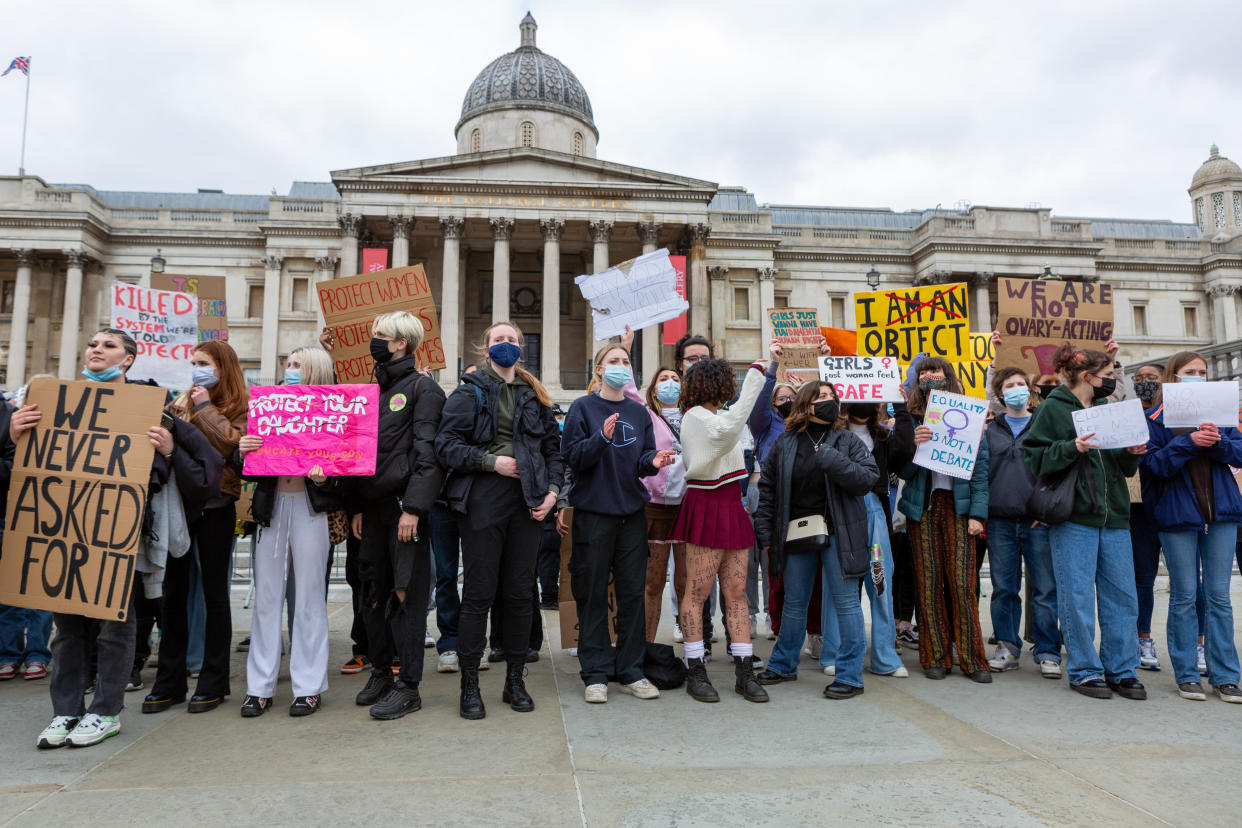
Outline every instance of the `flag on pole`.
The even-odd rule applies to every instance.
[[[20,71],[25,75],[29,76],[30,57],[19,57],[13,59],[4,72],[0,73],[0,77],[5,76],[15,69]]]

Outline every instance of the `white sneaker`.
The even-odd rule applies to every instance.
[[[584,698],[587,703],[598,704],[606,703],[608,699],[608,686],[605,684],[590,684],[585,689]]]
[[[568,649],[568,653],[570,657],[574,658],[578,658],[578,647],[572,647]]]
[[[823,639],[822,635],[809,635],[803,650],[803,654],[808,656],[813,660],[818,660],[822,647]]]
[[[750,615],[750,636],[752,640],[757,636],[757,632],[758,628],[757,623],[757,615]]]
[[[83,747],[95,745],[120,732],[120,725],[116,716],[100,716],[96,714],[86,714],[67,737],[65,743],[72,747]]]
[[[480,658],[480,662],[478,668],[479,672],[480,671],[490,670],[490,664],[487,659],[485,654]]]
[[[77,717],[63,716],[56,716],[41,733],[37,742],[37,747],[43,749],[59,748],[64,745],[68,736],[76,726],[78,722]]]
[[[1044,660],[1039,662],[1039,668],[1042,677],[1050,679],[1060,679],[1062,676],[1062,670],[1061,665],[1057,662],[1049,660]]]
[[[424,648],[431,648],[436,645],[436,641],[434,637],[429,630],[425,632]]]
[[[459,659],[456,651],[446,651],[438,655],[437,672],[442,673],[454,673],[459,671]]]
[[[713,632],[710,638],[711,642],[714,643],[718,643],[719,639],[718,634],[714,632]]]
[[[634,696],[640,699],[652,699],[659,698],[660,694],[659,690],[645,677],[635,682],[628,684],[619,684],[620,691]],[[604,699],[606,702],[607,689],[607,685],[593,685],[587,688],[587,701],[592,701],[590,694],[592,687],[604,687]]]
[[[1208,670],[1205,655],[1205,647],[1202,645],[1198,645],[1196,649],[1196,658],[1197,670],[1200,675],[1208,675]]]
[[[997,645],[994,657],[988,660],[988,665],[992,672],[1001,672],[1019,669],[1019,661],[1003,642]]]
[[[675,620],[674,624],[673,639],[675,643],[684,643],[684,637],[681,629],[678,623]]]
[[[771,618],[771,614],[765,614],[766,639],[770,641],[776,640],[776,635],[773,630]]]
[[[829,665],[822,668],[823,673],[828,676],[836,676],[836,670],[835,665]]]
[[[1156,671],[1160,670],[1158,658],[1154,641],[1151,637],[1139,638],[1140,667],[1144,669]]]
[[[909,675],[907,668],[903,665],[892,672],[887,674],[881,674],[890,677],[908,677]]]

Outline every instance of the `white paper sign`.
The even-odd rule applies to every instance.
[[[575,281],[592,310],[595,339],[600,340],[623,335],[627,325],[634,331],[675,318],[688,310],[689,303],[676,292],[677,273],[670,262],[668,248],[662,248],[594,274],[576,276]]]
[[[191,384],[192,369],[190,359],[198,341],[198,301],[196,296],[184,293],[151,289],[115,281],[112,289],[111,326],[129,333],[138,344],[138,356],[127,373],[129,379],[140,380],[153,379],[161,386],[175,390],[188,390]]]
[[[918,446],[913,460],[916,465],[960,479],[968,479],[972,477],[988,409],[986,401],[954,393],[934,390],[929,392],[923,423],[932,429],[932,438]]]
[[[900,393],[901,379],[901,369],[896,358],[872,356],[830,357],[819,357],[820,380],[833,384],[840,402],[900,402],[904,400]]]
[[[1149,431],[1141,403],[1137,398],[1111,403],[1072,412],[1077,437],[1094,432],[1091,442],[1097,443],[1101,449],[1114,449],[1146,444],[1149,439]]]
[[[1197,427],[1206,422],[1212,423],[1219,427],[1237,428],[1239,424],[1239,384],[1237,380],[1196,383],[1165,383],[1162,387],[1164,425],[1170,428]]]

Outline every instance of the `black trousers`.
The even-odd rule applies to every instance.
[[[504,651],[504,612],[505,601],[503,592],[498,589],[491,608],[489,646],[493,649]],[[543,644],[543,628],[539,612],[539,594],[537,584],[532,583],[532,617],[530,628],[529,648],[537,651],[541,649]]]
[[[425,517],[420,519],[416,541],[402,542],[397,539],[397,527],[402,512],[396,497],[370,506],[362,514],[363,535],[359,558],[359,570],[362,581],[361,614],[365,627],[373,673],[381,675],[391,672],[394,654],[400,658],[399,680],[407,684],[418,684],[422,679],[427,605],[430,594],[430,527]],[[400,589],[405,591],[404,600],[399,600],[395,592]]]
[[[541,603],[554,606],[559,600],[559,578],[561,566],[561,538],[556,529],[555,519],[544,523],[537,563],[538,581],[541,594]]]
[[[508,663],[524,663],[530,641],[536,561],[543,525],[531,518],[519,480],[492,473],[474,475],[465,515],[459,516],[464,574],[459,627],[459,659],[463,668],[477,668],[486,640],[486,619],[498,592],[503,595],[503,647]]]
[[[135,674],[139,673],[146,663],[151,654],[150,637],[157,622],[161,620],[162,598],[149,599],[145,597],[139,581],[138,591],[134,596],[133,609],[136,624],[135,647],[133,670]]]
[[[366,628],[361,612],[362,602],[362,580],[359,570],[359,561],[361,542],[351,531],[347,534],[345,572],[346,580],[351,589],[353,616],[350,633],[353,656],[369,655],[369,649]]]
[[[194,695],[230,696],[229,672],[231,652],[230,562],[236,514],[235,505],[205,509],[198,521],[189,527],[194,546],[184,557],[168,559],[165,573],[161,639],[157,676],[151,694],[178,697],[186,694],[188,685],[186,663],[188,640],[187,606],[189,599],[189,579],[192,562],[190,555],[197,551],[206,607],[204,657]]]
[[[586,685],[605,684],[612,679],[627,685],[643,678],[642,663],[645,652],[645,581],[648,555],[646,515],[644,509],[627,516],[606,515],[575,508],[572,528],[573,550],[569,565],[579,624],[578,654],[581,677]],[[615,589],[617,638],[614,650],[608,628],[610,574]]]
[[[913,621],[917,600],[917,588],[915,577],[913,555],[907,532],[893,532],[890,536],[892,552],[894,556],[893,597],[894,619],[900,621]]]

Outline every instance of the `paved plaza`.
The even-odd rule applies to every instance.
[[[911,678],[867,677],[864,697],[832,702],[820,696],[826,680],[804,659],[798,682],[770,687],[771,703],[755,706],[732,693],[732,667],[720,659],[709,665],[722,703],[698,704],[679,689],[656,701],[641,701],[614,691],[605,706],[585,705],[575,660],[560,648],[556,612],[542,613],[550,638],[527,681],[537,707],[533,714],[515,714],[499,702],[503,671],[494,668],[481,676],[489,716],[479,723],[457,717],[458,676],[436,674],[434,650],[428,650],[422,710],[397,722],[375,722],[352,703],[366,676],[339,676],[334,667],[348,658],[349,593],[334,585],[331,596],[332,672],[322,711],[306,719],[290,719],[288,676],[282,677],[273,713],[248,721],[236,715],[244,690],[245,655],[234,654],[231,702],[210,714],[140,714],[141,693],[130,693],[119,736],[93,749],[38,751],[33,743],[51,714],[45,681],[0,684],[0,825],[342,825],[374,819],[417,825],[660,826],[841,825],[1235,824],[1242,800],[1233,775],[1242,752],[1242,709],[1220,703],[1179,700],[1165,654],[1163,622],[1168,597],[1163,577],[1157,588],[1157,636],[1165,671],[1141,674],[1152,697],[1146,702],[1089,700],[1039,676],[1026,653],[1021,670],[998,675],[991,686],[975,685],[956,672],[940,683],[922,678],[913,651],[902,652]],[[250,615],[235,592],[235,641],[246,633]],[[755,649],[766,658],[772,642],[757,640]],[[988,630],[986,597],[980,609]]]

